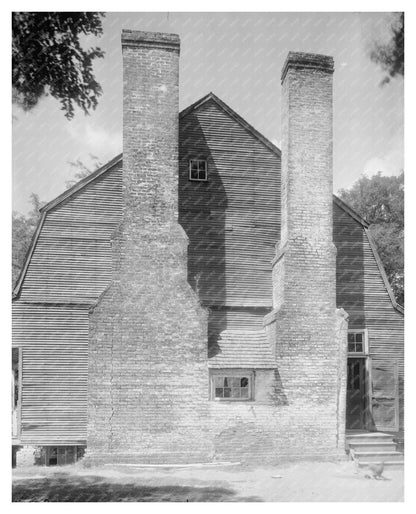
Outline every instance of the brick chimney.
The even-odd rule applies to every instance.
[[[208,398],[207,339],[207,314],[201,307],[187,281],[187,236],[178,222],[178,82],[180,41],[178,35],[123,30],[122,38],[124,86],[123,106],[123,219],[113,242],[113,281],[90,313],[89,377],[87,458],[94,462],[203,462],[210,459],[211,451],[204,428]]]
[[[332,210],[332,118],[333,114],[332,95],[333,58],[321,55],[290,52],[282,69],[282,149],[281,202],[281,239],[276,247],[276,255],[273,261],[273,312],[265,318],[269,339],[276,352],[277,365],[287,406],[286,415],[294,417],[293,433],[299,430],[300,437],[290,443],[294,445],[293,453],[308,455],[312,446],[321,449],[322,456],[342,453],[345,426],[346,320],[346,314],[336,309],[336,250],[332,236],[333,219]]]

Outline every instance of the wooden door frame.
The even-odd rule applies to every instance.
[[[360,390],[362,405],[362,417],[361,422],[362,426],[362,430],[370,430],[371,417],[368,413],[368,409],[371,408],[371,397],[369,393],[371,387],[369,373],[369,356],[365,354],[361,355],[349,354],[347,356],[347,364],[349,359],[355,359],[361,361],[360,378],[361,382],[360,386]],[[347,370],[347,376],[348,374],[348,368]],[[347,378],[348,381],[348,375]]]
[[[18,373],[18,399],[16,409],[16,436],[12,432],[12,437],[13,441],[20,441],[21,435],[21,416],[22,394],[22,372],[23,368],[22,363],[22,346],[13,346],[11,351],[16,350],[18,351],[18,363],[17,367]],[[13,402],[14,400],[14,390],[13,391]],[[14,381],[12,387],[14,388],[15,384],[14,385]],[[13,407],[14,410],[14,404]]]

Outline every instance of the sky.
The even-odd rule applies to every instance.
[[[84,46],[100,46],[105,52],[105,57],[94,62],[95,75],[103,90],[97,109],[86,117],[79,109],[71,122],[65,118],[58,101],[50,97],[44,97],[32,111],[24,112],[14,105],[12,131],[12,209],[25,213],[31,208],[30,195],[35,192],[44,201],[50,201],[66,189],[66,183],[73,179],[75,170],[70,163],[79,160],[92,169],[97,162],[104,164],[122,151],[122,65],[120,35],[123,28],[140,30],[178,33],[181,39],[180,76],[180,106],[181,110],[211,91],[275,144],[280,147],[281,70],[288,51],[301,51],[332,55],[335,61],[334,86],[334,192],[349,187],[364,173],[370,176],[380,171],[384,175],[398,175],[404,167],[404,90],[402,78],[394,79],[382,87],[381,82],[385,74],[369,57],[372,41],[387,41],[393,14],[387,13],[280,13],[276,12],[256,13],[127,12],[108,12],[103,21],[103,34],[101,38],[87,37],[83,42]]]

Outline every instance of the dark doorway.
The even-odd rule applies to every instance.
[[[367,389],[366,384],[366,367],[365,363],[366,359],[362,358],[348,358],[347,385],[346,412],[346,429],[355,429],[357,430],[366,428],[366,393]]]

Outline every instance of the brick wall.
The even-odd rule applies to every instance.
[[[208,419],[207,314],[201,307],[187,281],[187,236],[177,221],[178,147],[178,75],[179,39],[176,35],[123,31],[124,109],[123,197],[124,209],[123,220],[113,240],[113,281],[90,314],[88,417],[87,461],[98,463],[103,461],[176,462],[208,461],[212,458],[212,448],[204,429]]]
[[[345,400],[345,373],[346,321],[343,312],[336,311],[335,296],[336,270],[335,266],[336,252],[332,236],[332,58],[313,54],[289,53],[282,74],[282,214],[281,237],[273,264],[273,300],[274,310],[265,320],[271,343],[276,345],[276,355],[282,390],[287,402],[282,418],[292,419],[291,435],[283,438],[294,453],[320,450],[323,456],[342,452],[344,423],[342,406]]]
[[[273,293],[274,311],[265,318],[265,325],[277,362],[276,370],[255,370],[255,400],[245,402],[209,401],[209,378],[207,362],[207,313],[199,304],[187,281],[187,237],[177,221],[178,66],[179,44],[177,36],[124,31],[123,35],[124,119],[123,220],[113,240],[113,280],[90,314],[87,462],[204,462],[216,460],[275,462],[283,459],[330,458],[343,455],[345,416],[345,381],[346,321],[344,313],[335,311],[335,249],[332,240],[332,59],[320,56],[290,53],[283,77],[283,131],[282,238],[278,246],[273,271]]]

